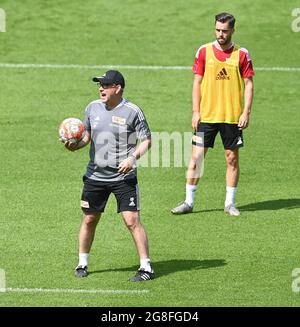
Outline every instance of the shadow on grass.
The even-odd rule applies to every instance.
[[[238,208],[242,211],[247,211],[278,210],[282,209],[291,210],[299,208],[300,208],[300,199],[280,199],[276,200],[270,200],[259,202],[247,204],[248,205],[238,206]],[[224,210],[222,209],[210,209],[206,210],[202,210],[194,211],[193,213],[216,212],[220,212]]]
[[[153,262],[153,267],[155,271],[156,277],[159,277],[171,274],[176,272],[183,271],[189,271],[193,270],[206,269],[223,266],[227,264],[225,260],[221,259],[213,259],[209,260],[169,260],[163,261]],[[134,264],[134,266],[123,268],[106,269],[93,271],[90,271],[89,274],[112,272],[135,271],[140,267]]]
[[[272,200],[253,203],[247,205],[241,206],[239,208],[244,211],[248,211],[267,210],[278,210],[283,209],[290,210],[300,208],[300,199],[280,199],[276,200]]]

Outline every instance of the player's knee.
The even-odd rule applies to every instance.
[[[231,153],[229,155],[228,153],[226,157],[227,165],[234,168],[238,168],[238,158],[235,154]]]

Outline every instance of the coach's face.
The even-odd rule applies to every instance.
[[[113,84],[111,85],[100,84],[99,87],[99,91],[100,97],[103,103],[108,104],[106,105],[114,104],[120,97],[121,86]]]
[[[222,23],[217,21],[215,27],[216,38],[219,45],[224,47],[225,46],[230,44],[232,35],[234,33],[234,29],[230,27],[228,22],[226,23]]]

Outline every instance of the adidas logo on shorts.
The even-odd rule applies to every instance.
[[[134,197],[131,197],[130,200],[129,206],[135,206]]]
[[[238,137],[237,145],[239,145],[243,144],[243,141],[241,137]]]

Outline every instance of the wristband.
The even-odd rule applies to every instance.
[[[131,157],[134,159],[135,162],[137,159],[136,155],[134,155],[133,153],[128,156]]]

